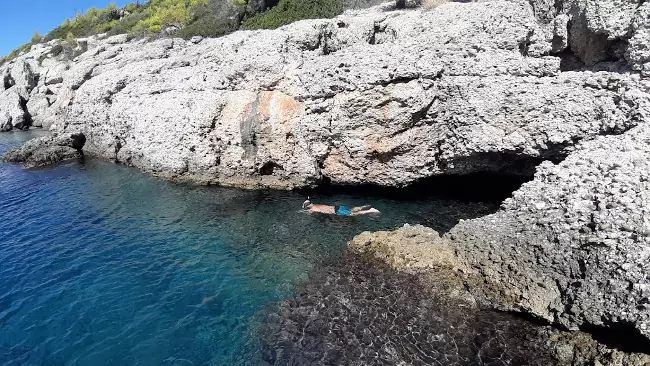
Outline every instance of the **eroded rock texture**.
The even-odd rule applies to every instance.
[[[76,134],[51,136],[42,137],[30,140],[20,148],[9,152],[3,158],[4,161],[11,162],[22,162],[26,167],[30,168],[44,166],[61,162],[66,160],[82,158],[84,157],[83,149],[87,138],[81,133]]]
[[[582,144],[563,162],[557,165],[546,163],[540,166],[533,182],[526,184],[504,203],[500,212],[483,218],[460,223],[448,234],[463,251],[474,268],[493,281],[504,283],[517,293],[518,303],[526,310],[574,328],[586,324],[631,327],[650,339],[650,193],[648,164],[650,157],[650,128],[644,124],[623,135],[603,137]],[[527,296],[533,291],[536,297]]]
[[[524,185],[504,202],[499,212],[477,219],[462,221],[442,238],[433,230],[422,228],[406,228],[394,233],[367,233],[359,236],[351,244],[357,252],[368,252],[397,268],[411,270],[446,268],[457,273],[476,296],[501,309],[525,312],[571,329],[601,327],[621,331],[632,344],[636,336],[647,353],[650,349],[650,204],[649,168],[650,154],[650,126],[643,124],[621,135],[605,136],[579,144],[565,160],[557,165],[547,162],[540,165],[533,181]]]
[[[89,50],[72,61],[47,56],[53,43],[37,46],[13,63],[0,67],[6,83],[28,102],[21,104],[30,121],[58,133],[83,131],[89,140],[88,152],[174,179],[252,187],[287,188],[316,185],[325,177],[335,184],[373,184],[400,187],[426,177],[444,174],[507,170],[514,174],[531,174],[535,165],[546,159],[561,159],[577,141],[604,134],[620,133],[640,123],[634,116],[648,97],[640,91],[639,74],[583,71],[561,72],[569,52],[588,65],[609,59],[620,62],[599,66],[599,70],[644,69],[645,6],[628,1],[604,1],[492,1],[444,4],[430,11],[414,10],[394,11],[392,4],[349,13],[332,20],[305,20],[273,31],[248,31],[196,42],[173,39],[128,42],[124,36],[87,39]]]

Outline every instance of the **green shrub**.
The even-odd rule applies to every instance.
[[[331,18],[339,14],[352,3],[373,3],[381,0],[280,0],[276,6],[262,13],[266,4],[275,3],[270,0],[149,0],[143,4],[132,3],[120,10],[114,3],[103,9],[90,8],[85,14],[78,13],[74,18],[65,20],[62,24],[43,37],[35,32],[31,43],[25,45],[0,60],[0,64],[11,61],[34,44],[43,41],[49,41],[57,39],[65,41],[54,46],[48,56],[59,57],[63,52],[65,57],[76,57],[84,46],[77,43],[76,39],[102,33],[110,35],[127,34],[131,37],[146,36],[158,33],[167,26],[172,25],[180,27],[180,36],[187,38],[194,36],[217,37],[237,30],[240,26],[247,29],[274,28],[299,20],[314,18]]]
[[[221,0],[210,0],[205,4],[198,5],[193,8],[192,17],[190,21],[180,32],[180,36],[184,38],[190,38],[194,36],[215,37],[221,36],[229,33],[239,28],[242,19],[246,11],[247,2],[244,0],[234,0],[232,2]]]
[[[49,52],[49,55],[55,57],[60,55],[64,50],[63,46],[61,43],[57,43],[57,44],[53,46]]]
[[[160,32],[164,27],[172,25],[181,27],[189,24],[192,18],[193,9],[198,6],[207,5],[208,0],[150,0],[145,11],[149,16],[138,23],[135,30],[147,30],[153,33]]]
[[[232,27],[221,19],[209,17],[205,17],[196,21],[181,29],[179,33],[180,37],[188,39],[194,36],[217,37],[227,34],[233,31]]]
[[[36,30],[33,35],[31,39],[31,44],[36,44],[41,42],[43,38]]]
[[[326,18],[332,18],[342,13],[344,9],[343,4],[341,0],[281,0],[276,6],[263,13],[254,16],[244,21],[242,27],[248,29],[271,29],[303,19]]]

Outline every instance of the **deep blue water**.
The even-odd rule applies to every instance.
[[[25,170],[16,165],[0,163],[0,365],[162,365],[215,365],[248,364],[257,347],[256,326],[263,311],[275,302],[291,296],[295,285],[306,278],[312,268],[341,256],[348,239],[365,230],[393,229],[407,223],[423,223],[442,230],[449,228],[458,218],[476,216],[494,209],[493,205],[434,199],[405,201],[383,197],[362,197],[357,194],[324,194],[311,199],[316,202],[353,205],[371,203],[386,213],[378,217],[343,218],[307,215],[299,211],[305,195],[295,192],[253,191],[177,184],[149,177],[134,169],[92,159],[83,162],[74,161],[44,169]],[[0,133],[0,154],[32,137],[34,133]]]

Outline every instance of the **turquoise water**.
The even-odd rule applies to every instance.
[[[204,365],[249,364],[258,347],[256,328],[261,314],[273,304],[292,295],[296,284],[304,280],[313,268],[340,257],[349,239],[365,230],[393,229],[406,223],[423,223],[445,231],[459,219],[482,215],[494,209],[494,204],[466,203],[441,199],[407,200],[376,196],[364,198],[357,193],[323,193],[312,198],[314,202],[353,205],[371,203],[384,212],[381,216],[347,218],[311,215],[299,212],[305,194],[293,192],[254,191],[175,184],[146,176],[134,169],[92,159],[83,162],[74,161],[46,169],[25,170],[15,165],[0,163],[0,363],[4,365]],[[0,133],[0,154],[32,137],[33,133]]]

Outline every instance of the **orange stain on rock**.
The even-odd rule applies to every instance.
[[[303,111],[302,104],[300,103],[290,96],[280,92],[272,91],[274,92],[261,92],[259,95],[259,113],[266,118],[272,118],[281,122],[285,122],[298,115],[302,114]]]

